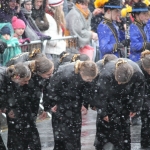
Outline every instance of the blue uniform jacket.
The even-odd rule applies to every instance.
[[[139,22],[135,22],[131,24],[130,27],[129,31],[130,35],[130,53],[129,57],[131,60],[136,62],[137,61],[140,59],[141,53],[144,49],[145,50],[147,40],[147,36],[144,30],[144,28],[143,24],[137,23]]]
[[[105,22],[105,21],[109,21],[105,19],[99,24],[99,25],[97,29],[98,36],[99,40],[100,54],[100,59],[102,59],[105,54],[114,54],[118,57],[119,57],[119,53],[117,52],[115,44],[119,42],[120,42],[121,39],[123,39],[125,38],[120,36],[119,28],[116,25],[110,21],[108,22],[112,23],[116,30],[117,34],[117,36],[114,36],[113,32],[110,28]],[[124,36],[124,34],[120,34],[123,36]]]
[[[147,38],[147,41],[150,42],[150,19],[149,19],[144,28]]]

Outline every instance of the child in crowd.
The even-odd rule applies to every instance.
[[[25,30],[26,26],[23,20],[19,19],[15,16],[12,18],[12,26],[14,30],[14,37],[16,37],[22,45],[23,44],[26,42],[28,42],[29,44],[30,40],[29,38],[22,39],[22,36]]]
[[[14,37],[13,36],[13,32],[12,25],[9,23],[0,23],[0,40],[1,40],[7,44],[7,46],[11,46],[7,48],[6,48],[3,54],[1,54],[0,61],[1,61],[0,64],[2,64],[4,67],[8,61],[12,58],[21,53],[21,50],[19,46],[18,48],[19,43],[18,39]]]

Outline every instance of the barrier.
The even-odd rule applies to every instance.
[[[73,53],[73,50],[76,49],[77,47],[78,40],[77,36],[65,36],[67,37],[59,38],[54,38],[50,40],[53,41],[58,41],[62,40],[66,41],[66,51],[68,51]],[[46,43],[48,41],[44,41],[42,46],[43,50],[42,48],[43,51],[41,52],[45,53]],[[70,49],[73,49],[72,51]]]
[[[40,48],[43,53],[44,51],[46,46],[47,40],[41,41],[42,40],[39,40],[35,41],[31,41],[30,43],[20,44],[17,46],[21,48],[22,52],[27,52],[33,49],[34,48]],[[66,43],[66,48],[76,48],[77,46],[77,36],[65,36],[67,37],[58,38],[54,38],[49,41],[56,41],[65,40],[67,44]],[[8,48],[12,48],[11,44],[10,47],[8,44]]]

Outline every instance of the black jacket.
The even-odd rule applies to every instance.
[[[150,87],[150,76],[144,69],[142,65],[141,59],[140,61],[137,62],[137,63],[142,71],[144,75],[145,79],[144,81],[145,85],[145,95],[144,100],[143,109],[150,109],[150,89],[149,91]]]
[[[6,68],[2,67],[0,69],[0,93],[1,97],[0,98],[1,107],[7,109],[7,113],[6,114],[11,110],[13,110],[15,114],[15,120],[18,121],[22,118],[22,121],[20,122],[24,122],[26,124],[24,120],[29,117],[30,119],[30,108],[26,105],[28,105],[27,96],[28,98],[28,91],[24,90],[24,87],[22,86],[17,85],[16,83],[12,82],[10,77],[7,75]],[[24,115],[25,114],[27,115]]]
[[[147,98],[150,98],[150,89],[149,91],[150,87],[150,76],[144,69],[142,65],[142,64],[141,60],[137,62],[138,66],[139,66],[143,73],[145,78],[144,77],[145,81],[144,79],[145,83],[145,94]]]
[[[86,94],[84,92],[86,88],[87,83],[83,81],[80,75],[81,74],[75,74],[74,67],[75,63],[67,63],[67,64],[59,66],[58,70],[55,72],[53,76],[50,80],[50,82],[45,89],[47,89],[47,98],[45,95],[44,105],[45,111],[46,111],[55,105],[55,104],[60,105],[64,104],[66,99],[66,103],[69,100],[73,101],[77,104],[72,103],[71,105],[73,106],[70,107],[74,107],[73,105],[76,105],[76,109],[80,109],[85,100],[86,103],[85,99],[84,99]]]
[[[141,110],[142,105],[144,98],[144,76],[141,70],[136,63],[128,59],[126,59],[129,64],[133,67],[134,71],[134,73],[131,79],[128,83],[119,85],[115,79],[114,74],[115,68],[115,64],[117,60],[112,61],[107,63],[100,72],[100,74],[96,82],[95,89],[94,88],[95,94],[93,91],[94,95],[94,98],[97,103],[97,107],[102,109],[102,113],[101,116],[104,117],[108,115],[110,113],[120,113],[123,109],[123,108],[127,109],[132,112],[136,112],[140,110]]]
[[[74,67],[75,63],[68,63],[68,64],[60,66],[51,79],[51,81],[47,87],[47,89],[46,87],[48,93],[45,95],[48,97],[43,98],[45,111],[49,110],[53,106],[57,105],[57,110],[53,115],[52,119],[52,123],[54,138],[56,140],[61,140],[70,139],[73,146],[80,138],[81,134],[81,126],[82,122],[81,115],[81,107],[87,102],[86,95],[84,90],[86,86],[86,82],[83,81],[80,75],[81,74],[75,74]],[[80,141],[79,143],[78,142],[80,148]]]
[[[24,85],[24,90],[28,91],[29,95],[28,93],[28,101],[29,103],[28,108],[29,106],[34,117],[36,117],[38,112],[39,106],[40,101],[42,93],[43,93],[43,89],[49,80],[44,79],[38,75],[33,73],[32,74],[31,79],[29,81],[28,85]],[[29,52],[24,52],[26,53],[23,53],[19,55],[18,55],[10,60],[7,64],[7,66],[13,65],[19,62],[25,62],[26,64],[28,63],[30,59],[29,56]]]
[[[37,117],[38,112],[39,108],[40,101],[42,96],[43,90],[46,85],[47,84],[49,83],[46,83],[50,81],[48,79],[44,79],[38,75],[34,74],[32,74],[32,76],[30,80],[29,81],[28,85],[25,85],[25,87],[29,94],[28,96],[29,106],[31,109],[32,115],[35,117]],[[45,94],[43,94],[43,97],[45,97]]]
[[[0,96],[1,94],[0,99],[0,108],[2,109],[7,107],[6,95],[6,91],[5,88],[6,90],[6,85],[7,77],[6,68],[4,67],[0,67]]]

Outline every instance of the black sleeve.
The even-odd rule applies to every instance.
[[[87,87],[87,85],[85,85],[82,91],[82,97],[81,95],[82,99],[82,105],[87,109],[88,109],[90,96],[91,94],[90,87],[90,83]]]
[[[98,15],[92,17],[91,22],[91,30],[95,32],[96,34],[97,32],[97,28],[100,23],[101,22],[103,18],[102,19],[102,14],[98,14]]]
[[[145,89],[144,76],[141,72],[138,72],[134,74],[133,78],[135,78],[132,80],[135,80],[134,86],[132,92],[130,94],[131,106],[131,110],[129,111],[133,112],[137,112],[141,110],[144,99],[144,93]]]
[[[9,104],[8,106],[7,95],[7,85],[4,83],[6,82],[1,80],[0,83],[0,109],[2,109],[7,108],[8,110],[8,108]]]
[[[48,111],[49,110],[58,103],[61,98],[61,91],[62,91],[61,89],[62,85],[61,81],[61,77],[60,73],[56,72],[55,73],[51,78],[47,84],[43,91],[43,101],[44,111]]]
[[[102,112],[101,115],[102,118],[106,116],[107,116],[108,112],[107,111],[108,104],[109,92],[110,83],[107,77],[103,76],[102,76],[100,77],[99,77],[95,84],[93,84],[91,92],[90,105],[94,106],[98,109],[101,109]]]

